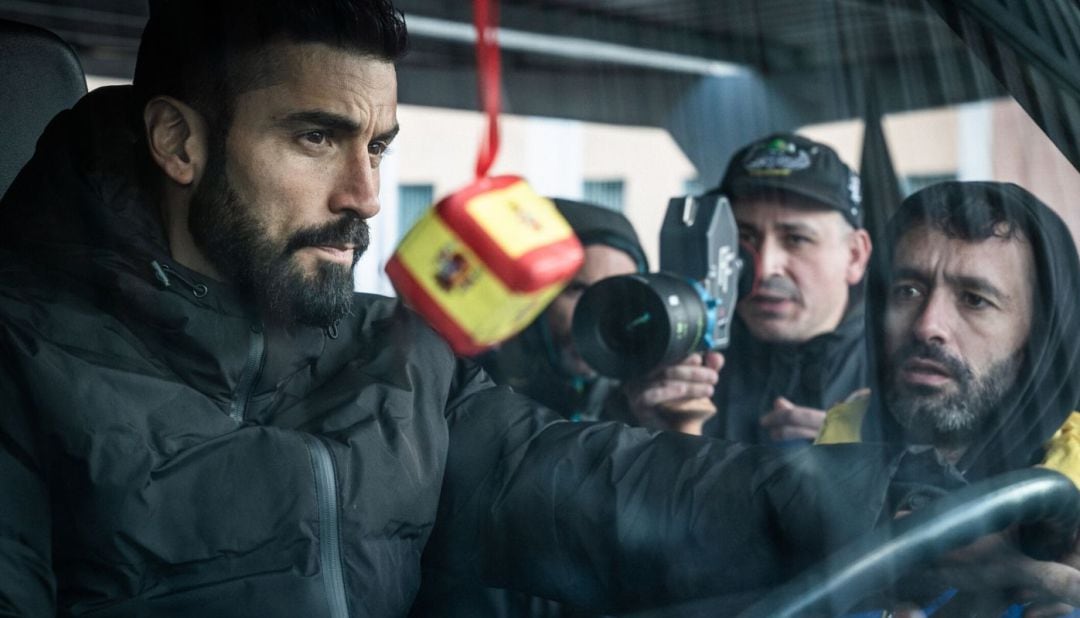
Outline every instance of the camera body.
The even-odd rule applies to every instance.
[[[670,199],[661,230],[660,245],[660,271],[675,274],[698,283],[704,290],[703,296],[712,314],[710,323],[704,334],[702,349],[724,349],[729,342],[731,321],[738,297],[740,273],[745,269],[740,254],[739,233],[729,200],[721,194],[707,194],[707,196],[674,198]]]
[[[740,291],[747,292],[753,281],[753,259],[739,243],[739,233],[729,201],[718,192],[703,195],[672,198],[669,202],[660,235],[661,272],[618,276],[602,280],[587,289],[578,303],[573,319],[572,334],[577,348],[583,359],[600,374],[621,379],[641,377],[660,367],[676,363],[692,352],[725,348],[729,342],[731,323]]]

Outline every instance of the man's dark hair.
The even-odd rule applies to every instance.
[[[216,130],[227,129],[231,119],[233,98],[258,83],[266,67],[258,66],[252,53],[274,42],[321,43],[391,62],[405,54],[407,35],[403,15],[386,0],[151,0],[149,18],[140,44],[133,82],[140,110],[151,97],[162,95],[171,96],[197,109]]]
[[[908,197],[890,224],[889,246],[894,247],[901,237],[918,227],[924,226],[942,233],[949,238],[972,242],[978,242],[994,237],[1005,240],[1017,237],[1032,238],[1034,219],[1023,204],[1030,195],[1020,187],[1005,183],[983,182],[942,182],[928,187]]]

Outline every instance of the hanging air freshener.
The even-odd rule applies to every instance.
[[[499,79],[499,56],[489,0],[474,1],[480,95],[489,122],[477,161],[477,181],[439,201],[409,230],[385,268],[399,295],[446,339],[457,354],[475,355],[518,333],[530,323],[565,286],[582,265],[585,254],[579,242],[552,202],[536,194],[523,179],[515,176],[487,177],[498,149]]]

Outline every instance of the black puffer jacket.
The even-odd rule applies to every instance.
[[[0,491],[0,616],[401,616],[407,612],[419,583],[422,551],[429,567],[594,608],[630,607],[767,586],[873,525],[883,511],[889,480],[902,456],[851,446],[787,454],[674,435],[656,435],[615,424],[568,423],[490,381],[474,365],[457,360],[431,331],[390,299],[357,295],[353,316],[329,329],[269,330],[231,290],[171,262],[158,216],[132,178],[140,153],[126,88],[99,90],[53,121],[36,154],[0,205]]]

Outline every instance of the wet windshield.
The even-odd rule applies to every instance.
[[[437,241],[417,232],[434,219],[432,205],[473,183],[487,125],[479,92],[473,3],[401,0],[410,51],[387,66],[334,65],[339,83],[311,76],[334,57],[311,54],[281,63],[303,77],[288,96],[328,99],[360,82],[384,87],[337,115],[280,113],[269,96],[209,117],[211,127],[233,127],[206,148],[222,158],[263,127],[244,110],[260,110],[298,135],[304,153],[360,135],[371,158],[369,192],[353,226],[303,230],[285,246],[343,266],[337,277],[355,291],[445,306],[421,315],[487,374],[571,422],[614,422],[764,449],[798,468],[849,445],[891,459],[869,512],[858,519],[877,532],[959,487],[1042,466],[1080,483],[1080,314],[1080,268],[1075,241],[1080,222],[1080,6],[1070,1],[947,0],[495,0],[501,70],[500,142],[489,176],[521,176],[544,205],[519,217],[532,226],[518,248],[499,253],[498,282],[489,286],[470,261],[521,240],[484,239],[464,251],[436,246],[448,234],[501,234],[467,206],[441,211]],[[273,203],[278,210],[249,221],[203,214],[209,251],[194,227],[196,252],[181,260],[168,218],[138,230],[132,251],[168,245],[181,267],[153,260],[156,280],[208,294],[196,273],[262,290],[254,281],[274,267],[230,270],[220,264],[242,260],[258,235],[292,224],[283,204],[303,201],[288,177],[321,178],[329,167],[293,165],[274,154],[245,171],[208,163],[207,177],[249,181],[206,186],[189,199],[208,204]],[[104,99],[131,85],[148,9],[144,0],[74,1],[0,0],[0,19],[49,29],[74,50],[73,80]],[[816,607],[827,614],[854,615],[912,605],[931,614],[938,606],[971,607],[989,616],[1044,598],[977,593],[983,572],[957,579],[924,565],[861,585],[874,588]],[[758,589],[734,591],[722,583],[657,581],[677,592],[643,596],[663,615],[734,615],[810,567],[796,543],[814,536],[792,514],[791,490],[767,516],[780,558]],[[552,568],[539,589],[509,591],[518,581],[425,580],[417,610],[422,615],[552,616],[578,608],[543,597],[568,586]],[[0,160],[0,194],[14,181],[49,118],[83,94],[79,88],[47,105],[4,101],[13,149]],[[260,392],[260,372],[213,388],[246,394],[226,414],[243,421],[247,402],[295,396],[283,386],[299,370],[270,354],[256,366],[279,372],[281,393]],[[351,316],[347,291],[310,315],[329,339]],[[253,61],[229,76],[241,94],[281,86]],[[471,287],[487,290],[473,317],[478,336],[446,299]],[[418,284],[407,254],[427,245],[438,284]],[[570,249],[581,263],[552,287],[535,283]],[[581,243],[539,232],[549,213]],[[279,285],[268,292],[302,302],[283,266]],[[813,497],[825,501],[856,481],[837,473],[834,484]],[[14,430],[0,424],[0,446],[17,441]],[[47,229],[62,219],[42,214],[34,229]],[[521,321],[521,328],[498,328],[504,313]],[[535,270],[516,279],[502,274],[523,265]],[[157,327],[172,328],[182,318],[168,314]],[[990,553],[949,564],[976,565]],[[693,607],[672,602],[716,597]],[[1076,563],[1063,549],[1049,558]],[[104,239],[116,230],[89,228]],[[651,609],[629,602],[616,610]],[[32,73],[15,80],[32,87]],[[825,579],[842,567],[830,562]]]

